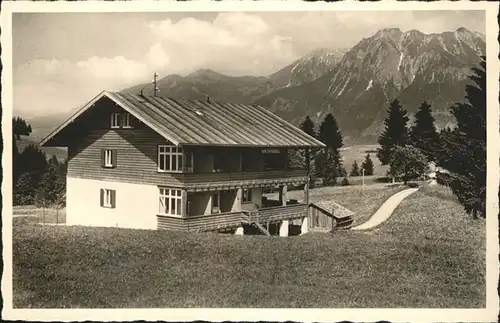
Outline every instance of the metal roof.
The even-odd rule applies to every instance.
[[[183,99],[177,99],[155,96],[146,96],[131,94],[104,91],[88,103],[40,143],[42,146],[85,111],[96,104],[102,97],[107,97],[128,112],[170,141],[176,145],[240,146],[277,147],[322,147],[324,144],[301,130],[260,106],[256,105],[237,104]]]

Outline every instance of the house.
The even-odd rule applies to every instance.
[[[308,210],[308,174],[306,169],[290,169],[287,165],[287,152],[291,149],[307,149],[325,145],[260,106],[176,99],[104,91],[89,102],[43,140],[41,146],[67,147],[68,155],[66,213],[67,225],[107,226],[144,229],[193,230],[235,230],[241,233],[243,226],[252,224],[264,230],[266,225],[306,219]],[[304,203],[288,200],[286,192],[289,185],[304,185]],[[263,198],[263,190],[271,187],[280,188],[279,200],[274,201]]]

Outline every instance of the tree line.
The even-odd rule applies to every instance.
[[[65,204],[65,197],[67,161],[60,162],[55,155],[48,159],[45,153],[36,146],[32,144],[28,145],[20,152],[18,148],[17,142],[23,139],[21,136],[29,136],[31,132],[31,126],[23,119],[16,116],[13,120],[13,150],[12,154],[13,162],[13,201],[14,205],[35,205],[45,207],[55,205],[61,205]]]
[[[389,177],[401,179],[405,182],[418,178],[425,173],[429,162],[433,162],[443,168],[443,172],[437,172],[437,182],[450,188],[468,214],[472,214],[473,218],[485,217],[486,181],[486,58],[482,57],[479,67],[473,68],[469,77],[470,83],[465,87],[466,96],[463,102],[456,103],[449,108],[456,121],[456,127],[448,127],[437,131],[431,105],[427,102],[422,103],[415,115],[415,121],[412,126],[408,126],[409,119],[407,113],[398,100],[393,100],[388,109],[388,115],[385,121],[385,129],[379,138],[380,147],[377,152],[377,156],[383,165],[390,165]]]
[[[308,115],[300,125],[300,127],[304,132],[324,143],[325,147],[317,149],[300,150],[291,155],[290,164],[294,167],[306,168],[309,167],[310,171],[310,187],[313,187],[317,177],[322,179],[324,186],[331,186],[336,185],[338,177],[345,177],[340,184],[345,185],[349,184],[347,178],[348,174],[343,164],[340,150],[343,146],[343,137],[341,133],[337,122],[333,114],[329,113],[325,117],[319,126],[317,131],[314,123]],[[369,154],[367,154],[360,168],[355,160],[353,164],[349,176],[362,176],[362,168],[364,171],[364,175],[373,175],[374,171],[374,166]]]
[[[456,121],[456,126],[437,130],[431,104],[425,101],[418,107],[413,125],[409,125],[409,115],[397,99],[391,102],[387,111],[388,115],[384,121],[385,127],[378,140],[380,147],[376,154],[382,165],[389,165],[387,176],[393,179],[402,180],[405,184],[411,180],[423,178],[428,170],[430,161],[442,168],[443,172],[437,172],[437,182],[441,185],[448,186],[467,212],[475,218],[485,217],[486,181],[486,59],[483,55],[479,67],[473,68],[469,77],[470,83],[465,86],[465,101],[456,103],[449,108]],[[291,155],[291,164],[302,167],[309,166],[311,178],[311,188],[315,182],[315,177],[323,178],[323,185],[330,186],[337,184],[337,177],[343,177],[342,185],[348,184],[346,171],[342,163],[340,149],[343,145],[343,138],[336,120],[331,113],[326,115],[316,133],[314,123],[308,115],[300,126],[303,131],[324,143],[326,148],[299,151]],[[364,175],[373,175],[373,164],[368,153],[360,168],[355,160],[349,176],[359,176],[364,168]]]

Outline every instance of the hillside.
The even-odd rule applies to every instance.
[[[67,151],[65,148],[53,147],[41,147],[41,149],[46,155],[48,159],[54,155],[58,158],[59,161],[64,161],[67,157]],[[19,152],[21,152],[29,145],[34,145],[38,147],[39,141],[40,143],[40,138],[36,138],[31,136],[21,136],[21,140],[19,140],[16,142],[18,149]]]

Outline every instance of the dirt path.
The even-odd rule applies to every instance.
[[[374,213],[368,221],[362,224],[352,228],[352,230],[364,230],[371,229],[379,225],[388,219],[392,214],[398,205],[407,197],[418,190],[418,188],[410,188],[399,192],[393,195],[383,203],[379,209]]]

